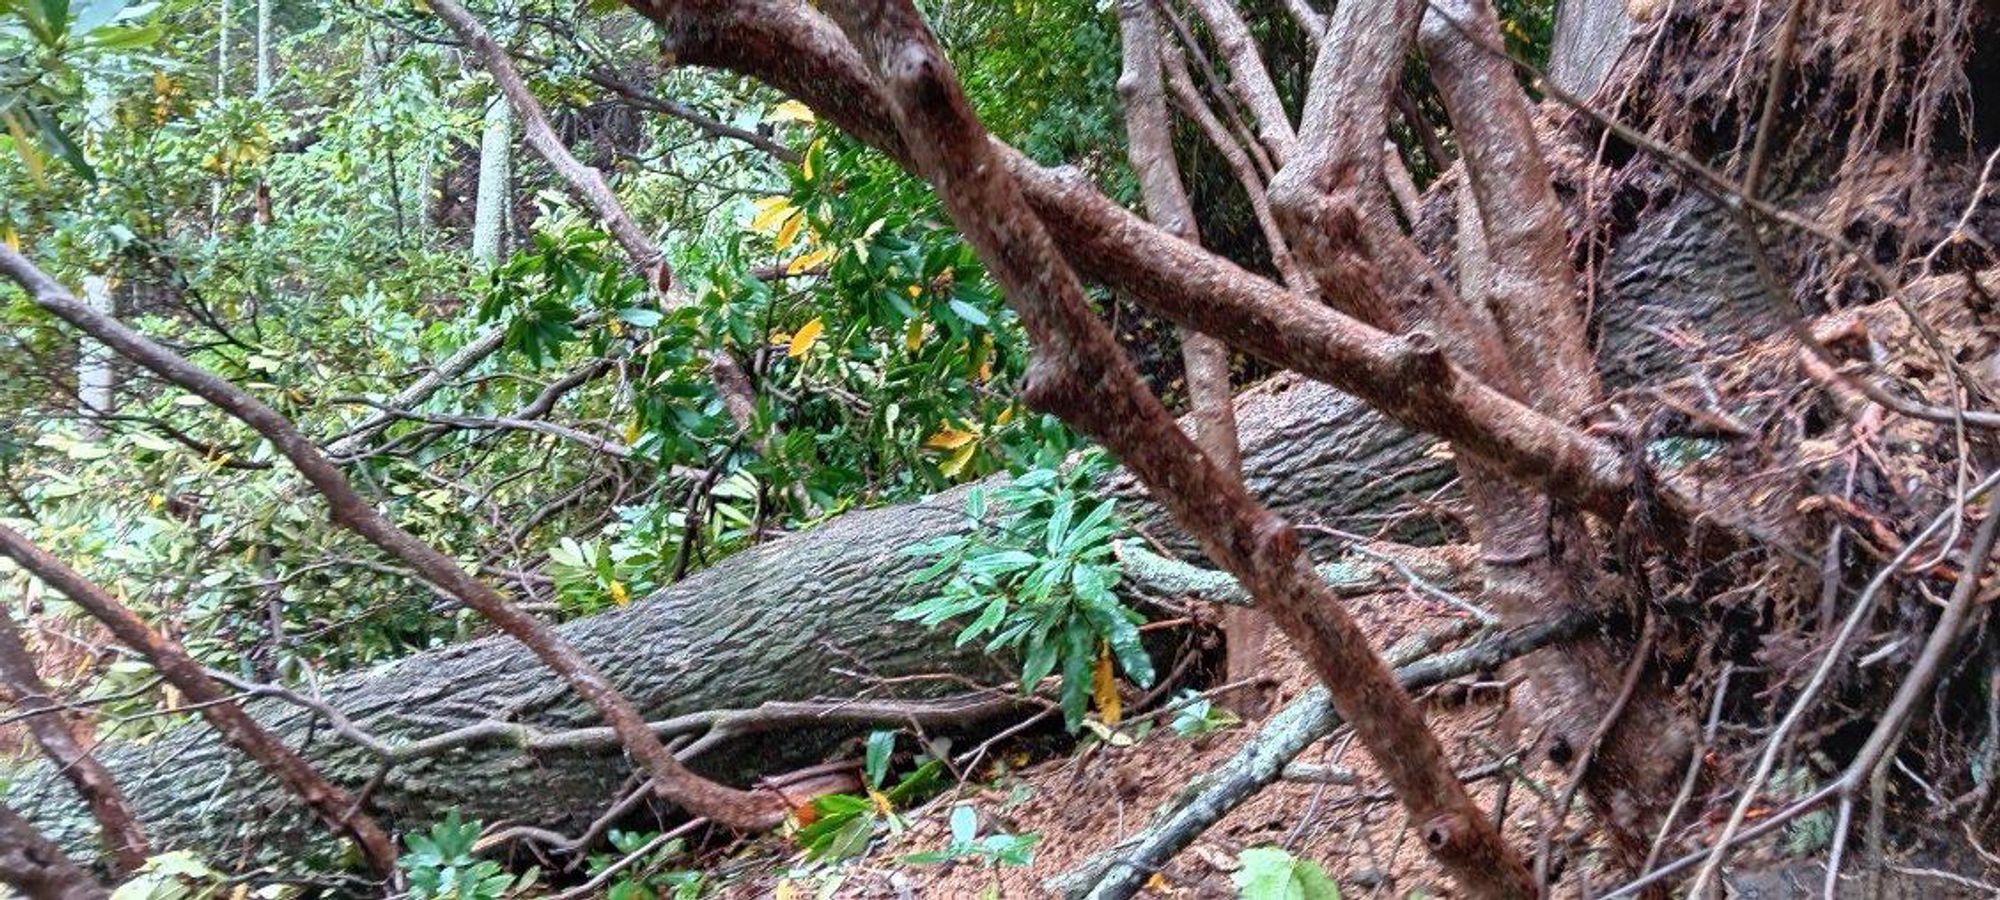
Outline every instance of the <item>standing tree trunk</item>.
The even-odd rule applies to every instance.
[[[1199,242],[1194,211],[1183,184],[1171,140],[1172,126],[1164,88],[1163,35],[1150,0],[1121,0],[1120,11],[1123,69],[1117,86],[1125,103],[1129,161],[1139,180],[1149,218],[1166,231],[1191,242]],[[1230,351],[1221,341],[1186,328],[1178,328],[1196,445],[1220,468],[1240,473],[1240,458],[1230,380]],[[1223,611],[1226,679],[1231,683],[1253,679],[1265,671],[1265,644],[1269,628],[1268,616],[1250,607],[1230,607]],[[1252,718],[1262,716],[1269,700],[1269,690],[1250,688],[1231,693],[1229,702],[1239,714]]]
[[[474,258],[490,267],[498,264],[503,254],[503,233],[507,219],[505,208],[509,201],[509,194],[512,141],[512,110],[506,99],[496,91],[488,100],[480,146],[471,251]]]
[[[255,96],[260,99],[267,98],[271,92],[273,80],[272,57],[272,5],[275,0],[257,0],[255,44]]]
[[[85,338],[78,341],[77,395],[83,423],[82,432],[88,437],[97,438],[105,435],[102,418],[115,412],[114,392],[115,388],[114,356],[109,349],[93,340]],[[115,314],[115,302],[109,279],[100,273],[83,278],[85,301],[94,309],[107,314]]]

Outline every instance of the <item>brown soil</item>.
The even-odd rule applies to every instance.
[[[964,786],[908,814],[911,827],[903,835],[878,841],[865,858],[851,862],[834,875],[798,870],[794,877],[737,884],[731,896],[768,896],[885,898],[1052,897],[1043,883],[1143,827],[1152,813],[1192,779],[1223,762],[1255,734],[1251,724],[1188,740],[1161,726],[1128,747],[1094,743],[1077,751]],[[1239,808],[1178,857],[1150,885],[1144,896],[1200,898],[1237,896],[1230,878],[1238,851],[1271,844],[1320,863],[1350,897],[1452,897],[1451,889],[1404,827],[1401,812],[1362,749],[1343,730],[1300,756],[1299,763],[1348,769],[1361,777],[1358,785],[1280,782]],[[1425,700],[1433,726],[1462,772],[1486,766],[1510,755],[1505,718],[1508,684],[1466,680],[1431,691]],[[1040,835],[1031,866],[990,871],[978,864],[912,865],[901,861],[908,854],[939,849],[948,843],[947,817],[953,805],[970,804],[980,812],[981,830]],[[1446,624],[1450,616],[1422,601],[1386,595],[1353,610],[1381,647]],[[1528,790],[1515,789],[1510,800],[1507,831],[1517,847],[1534,847],[1530,826],[1543,812]],[[1313,683],[1303,664],[1285,648],[1273,663],[1278,703],[1288,702]],[[1499,792],[1499,779],[1488,777],[1474,785],[1480,802],[1491,810]],[[1544,784],[1560,782],[1554,772],[1526,773]],[[1569,820],[1570,831],[1588,825],[1580,813]]]

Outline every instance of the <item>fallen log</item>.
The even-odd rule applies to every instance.
[[[654,722],[723,709],[751,709],[767,702],[855,696],[872,686],[855,672],[883,678],[938,671],[993,674],[991,662],[952,649],[951,633],[890,621],[892,612],[915,599],[907,579],[922,563],[902,549],[964,528],[964,488],[913,503],[850,513],[813,528],[745,551],[629,607],[565,625],[560,631]],[[590,740],[512,740],[507,734],[572,734],[601,724],[565,685],[510,639],[488,638],[418,655],[328,682],[309,698],[383,745],[405,746],[455,732],[473,737],[383,769],[381,754],[338,734],[335,722],[283,697],[246,702],[247,709],[341,786],[368,792],[371,811],[398,831],[422,826],[456,807],[465,817],[575,831],[613,800],[630,769],[614,747]],[[1449,480],[1443,462],[1426,453],[1434,442],[1412,435],[1323,386],[1282,377],[1239,399],[1240,428],[1252,490],[1281,512],[1340,520],[1388,513],[1410,499],[1432,495]],[[143,744],[109,743],[98,751],[161,849],[191,849],[234,867],[302,859],[327,850],[305,816],[205,729],[189,726]],[[691,761],[702,773],[737,783],[813,760],[866,725],[844,722],[741,734]],[[5,801],[79,857],[93,852],[94,825],[72,790],[44,766],[20,774]],[[1189,544],[1151,503],[1136,500],[1126,510],[1139,529],[1175,548]],[[1129,483],[1114,480],[1107,490],[1131,492]]]

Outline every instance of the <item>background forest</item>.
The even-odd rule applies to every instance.
[[[2000,811],[2000,630],[1990,625],[2000,322],[1995,316],[2000,10],[1980,0],[1401,0],[757,2],[0,0],[0,550],[0,878],[27,897],[498,896],[1659,896],[1674,891],[1990,892]]]

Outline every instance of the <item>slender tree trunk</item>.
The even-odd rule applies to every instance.
[[[227,98],[228,73],[230,60],[231,23],[233,0],[219,0],[218,9],[215,85],[213,100],[218,103]],[[211,186],[209,227],[214,231],[219,225],[224,188],[222,175],[217,175]]]
[[[508,202],[512,143],[512,110],[505,97],[496,91],[489,101],[485,114],[480,148],[471,252],[474,258],[489,266],[497,265],[503,254],[503,231],[507,216],[504,208]]]
[[[115,412],[114,392],[115,388],[114,356],[109,349],[86,337],[78,342],[79,357],[77,367],[77,394],[83,419],[82,432],[92,439],[106,434],[100,418]],[[83,278],[85,301],[91,308],[107,314],[114,314],[115,302],[109,279],[100,273]]]
[[[1183,183],[1171,141],[1171,121],[1163,83],[1162,32],[1149,0],[1124,0],[1120,4],[1123,69],[1118,84],[1125,106],[1129,161],[1140,182],[1142,197],[1149,217],[1163,229],[1189,242],[1199,242],[1194,213]],[[1179,333],[1196,444],[1218,467],[1233,473],[1241,472],[1230,378],[1229,349],[1217,339],[1182,327]],[[1253,608],[1232,607],[1223,611],[1226,677],[1232,682],[1252,679],[1264,671],[1268,617]],[[1245,717],[1261,717],[1268,703],[1267,691],[1248,689],[1231,694],[1232,706]]]
[[[273,72],[272,47],[273,39],[272,6],[275,0],[257,0],[255,47],[255,96],[261,101],[268,101],[273,87]],[[254,187],[254,205],[253,220],[260,225],[269,225],[273,218],[273,209],[268,180],[259,175]]]
[[[272,57],[272,5],[275,0],[257,0],[255,47],[255,96],[261,99],[270,96],[273,80]]]

